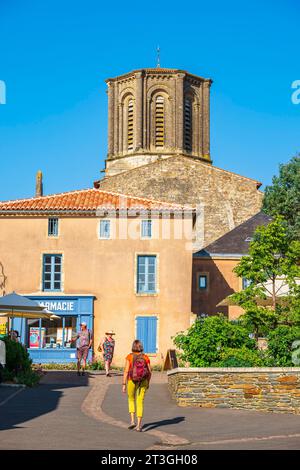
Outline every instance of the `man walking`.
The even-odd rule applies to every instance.
[[[74,339],[76,339],[77,355],[77,375],[81,376],[80,375],[81,361],[83,361],[82,368],[82,376],[85,374],[86,362],[88,355],[89,350],[92,345],[92,333],[87,329],[87,325],[84,321],[80,325],[81,329],[80,331]]]

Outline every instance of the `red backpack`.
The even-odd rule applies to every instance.
[[[131,374],[131,379],[134,383],[139,384],[145,379],[147,379],[149,375],[149,371],[148,367],[144,354],[133,354],[133,358]]]

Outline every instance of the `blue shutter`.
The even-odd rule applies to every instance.
[[[137,317],[137,337],[143,344],[145,353],[156,353],[157,333],[157,317],[145,317]]]

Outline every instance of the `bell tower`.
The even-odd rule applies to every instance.
[[[158,68],[137,70],[127,74],[105,80],[108,87],[108,152],[105,172],[107,177],[162,159],[177,155],[184,155],[211,163],[210,154],[210,88],[212,80],[199,77],[178,69],[166,69]]]

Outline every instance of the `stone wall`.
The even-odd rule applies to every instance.
[[[96,187],[104,190],[180,204],[186,204],[197,206],[200,212],[198,218],[199,222],[198,249],[206,246],[251,217],[260,211],[263,193],[258,190],[259,183],[254,180],[223,170],[201,161],[183,156],[177,156],[160,160],[111,177],[107,177],[95,183]]]
[[[168,371],[168,382],[170,391],[179,406],[190,406],[208,408],[223,408],[246,409],[268,412],[300,414],[300,368],[193,368],[187,369],[179,368]]]

